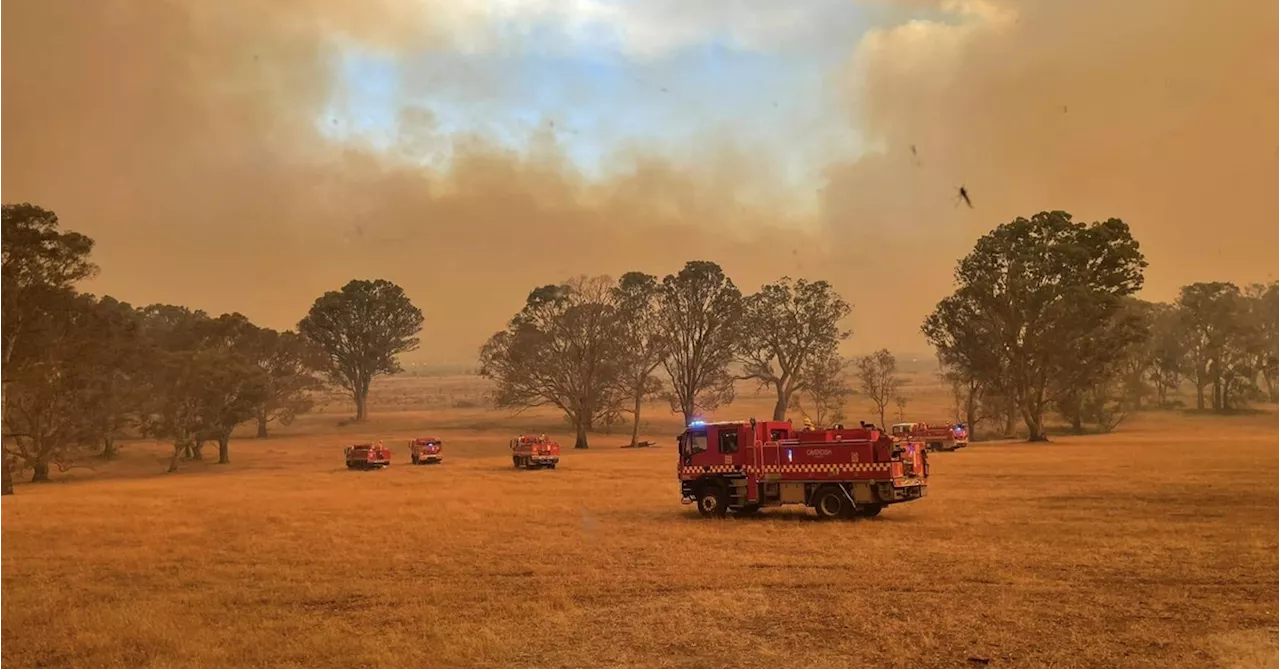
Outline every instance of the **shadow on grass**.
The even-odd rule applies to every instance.
[[[743,515],[729,513],[725,518],[707,518],[702,516],[694,509],[685,509],[678,513],[678,517],[685,521],[710,522],[725,522],[749,524],[754,523],[830,523],[843,524],[896,522],[890,518],[886,518],[883,514],[874,518],[850,518],[824,519],[807,510],[793,509],[783,509],[763,510],[753,514]]]

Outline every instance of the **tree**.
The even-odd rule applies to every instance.
[[[1187,356],[1184,333],[1181,328],[1179,310],[1172,305],[1158,303],[1153,306],[1151,318],[1151,332],[1148,342],[1148,353],[1151,363],[1147,373],[1147,378],[1154,392],[1157,407],[1169,407],[1175,401],[1169,396],[1180,386]]]
[[[939,362],[945,376],[959,395],[965,412],[964,420],[971,437],[976,437],[978,424],[986,417],[994,419],[1006,418],[1005,434],[1012,431],[1011,420],[1017,411],[1010,411],[1004,362],[998,351],[991,343],[995,336],[988,322],[980,316],[977,304],[961,301],[951,301],[940,304],[938,309],[924,321],[922,330],[928,340],[935,345]]]
[[[201,347],[194,351],[193,369],[198,370],[197,396],[198,438],[207,437],[217,441],[219,450],[218,464],[229,464],[229,441],[236,426],[256,417],[259,409],[267,401],[270,379],[267,372],[258,365],[253,352],[260,331],[241,314],[225,314],[205,324],[207,331],[202,338]]]
[[[844,406],[853,393],[846,372],[848,361],[841,357],[837,351],[831,350],[823,353],[809,361],[804,376],[807,381],[798,394],[792,397],[793,406],[804,411],[797,398],[803,397],[814,409],[812,419],[818,426],[841,422],[845,419]]]
[[[1227,367],[1228,348],[1239,327],[1240,291],[1236,285],[1226,282],[1200,282],[1182,287],[1176,303],[1179,310],[1179,325],[1184,337],[1185,365],[1196,388],[1198,409],[1206,409],[1205,389],[1212,387],[1211,405],[1214,410],[1222,409],[1224,371]]]
[[[1089,225],[1073,222],[1065,211],[1044,212],[1004,224],[982,237],[956,268],[957,291],[941,301],[924,323],[925,334],[944,357],[961,356],[952,347],[969,336],[950,329],[965,318],[977,321],[961,329],[985,333],[989,349],[995,354],[1000,377],[1008,387],[1005,394],[1018,408],[1031,441],[1046,440],[1043,421],[1045,408],[1053,399],[1051,382],[1080,372],[1082,351],[1096,359],[1100,349],[1112,344],[1099,341],[1121,299],[1141,289],[1146,262],[1124,221],[1115,218]]]
[[[588,448],[587,434],[596,420],[615,410],[622,396],[618,392],[622,368],[617,361],[624,333],[611,298],[612,281],[607,277],[579,278],[564,283],[540,287],[530,293],[523,309],[511,319],[506,329],[493,335],[480,350],[481,375],[497,382],[494,400],[497,407],[527,408],[551,405],[562,410],[576,432],[575,448]]]
[[[900,421],[906,421],[906,408],[909,403],[909,398],[899,395],[894,398],[894,401],[898,409],[897,418]]]
[[[622,341],[617,353],[620,367],[618,378],[624,392],[631,397],[632,430],[631,446],[635,446],[638,439],[641,408],[645,398],[658,394],[662,388],[661,382],[653,376],[667,354],[668,346],[660,328],[658,305],[661,287],[656,277],[639,272],[628,272],[622,276],[614,289],[612,298],[617,310]]]
[[[293,332],[280,332],[267,328],[260,328],[254,333],[249,355],[265,377],[265,398],[255,409],[258,438],[267,438],[269,424],[275,422],[287,426],[299,415],[310,411],[314,405],[313,393],[325,386],[315,374],[325,368],[324,353],[308,340]]]
[[[61,301],[69,296],[75,283],[93,275],[98,269],[88,260],[94,241],[80,233],[59,231],[59,221],[55,213],[28,203],[3,205],[0,233],[0,291],[2,306],[0,337],[3,346],[0,383],[0,423],[6,424],[9,380],[24,373],[11,357],[18,343],[31,333],[31,320],[45,318],[41,306],[50,301]],[[0,494],[13,494],[9,457],[0,459],[3,474],[0,483]]]
[[[1257,328],[1258,349],[1256,366],[1266,390],[1266,397],[1271,402],[1280,403],[1280,281],[1275,281],[1269,285],[1255,284],[1247,289],[1247,294],[1251,301],[1254,324]]]
[[[104,344],[97,336],[100,313],[95,310],[92,298],[65,291],[48,294],[58,299],[45,299],[27,309],[24,322],[26,336],[16,339],[10,360],[15,369],[10,379],[5,430],[5,456],[17,459],[21,469],[32,469],[32,482],[48,482],[51,464],[63,471],[70,468],[88,445],[97,441],[91,410],[96,399],[93,390],[94,362],[101,357],[99,350]]]
[[[117,440],[136,424],[138,410],[144,403],[144,387],[145,351],[142,339],[141,317],[132,306],[106,296],[90,304],[97,314],[94,336],[96,340],[95,355],[88,363],[95,370],[86,381],[93,399],[87,408],[87,418],[101,448],[100,457],[107,460],[116,456]]]
[[[1144,347],[1149,335],[1148,311],[1144,302],[1126,297],[1117,301],[1116,307],[1105,322],[1094,328],[1090,335],[1061,343],[1065,359],[1058,372],[1047,384],[1047,395],[1076,433],[1083,433],[1084,423],[1101,414],[1086,411],[1084,404],[1090,401],[1095,408],[1111,401],[1120,405],[1115,413],[1126,414],[1128,409],[1137,407],[1143,393],[1141,376],[1146,367]],[[1127,386],[1133,382],[1139,387],[1136,391]]]
[[[858,357],[855,362],[856,374],[860,389],[874,404],[880,419],[878,425],[883,429],[886,425],[885,408],[898,395],[904,381],[896,373],[896,358],[886,349],[882,349],[872,354]]]
[[[396,356],[418,349],[419,340],[416,336],[423,324],[423,313],[413,305],[400,287],[388,281],[379,280],[352,280],[339,291],[327,292],[315,301],[307,315],[298,324],[298,332],[317,345],[327,356],[326,372],[331,380],[351,393],[356,405],[356,421],[363,421],[367,415],[367,398],[372,379],[377,375],[397,373],[402,370]]]
[[[708,411],[733,400],[733,377],[727,369],[733,360],[741,328],[742,298],[739,290],[716,263],[708,261],[689,261],[679,273],[664,277],[659,302],[657,323],[659,335],[668,345],[668,355],[662,362],[670,383],[668,397],[672,410],[681,412],[687,425],[703,411]]]
[[[1115,370],[1120,394],[1128,408],[1143,410],[1143,404],[1155,391],[1148,382],[1151,377],[1151,371],[1156,363],[1153,341],[1153,331],[1158,310],[1158,305],[1131,297],[1123,299],[1117,317],[1136,330],[1125,337],[1129,342],[1118,351]]]
[[[812,361],[834,352],[841,341],[846,340],[851,332],[840,329],[840,321],[850,313],[850,307],[826,281],[807,282],[804,278],[794,282],[787,276],[767,286],[744,300],[744,321],[753,325],[742,330],[739,358],[744,370],[743,378],[754,380],[773,389],[777,395],[772,420],[783,420],[794,394],[808,383],[804,374]]]

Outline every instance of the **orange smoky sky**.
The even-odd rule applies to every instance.
[[[266,326],[291,328],[318,295],[355,278],[386,278],[401,284],[427,317],[419,361],[465,363],[522,303],[531,287],[580,274],[674,271],[688,259],[715,259],[745,291],[783,275],[829,280],[855,305],[849,350],[927,351],[918,324],[951,286],[953,265],[982,233],[1016,216],[1060,208],[1088,221],[1117,215],[1130,224],[1150,262],[1145,297],[1169,300],[1188,281],[1273,281],[1277,270],[1277,7],[1267,2],[1177,0],[928,2],[800,3],[558,2],[543,0],[487,6],[476,1],[198,0],[12,0],[3,5],[3,198],[53,208],[67,227],[95,237],[101,274],[84,288],[138,304],[167,301],[215,312],[238,311]],[[396,71],[396,85],[377,108],[391,119],[345,135],[325,130],[325,115],[362,107],[343,58],[352,51],[374,55]],[[558,99],[539,101],[529,62],[582,62],[553,77]],[[534,115],[515,139],[503,118]],[[967,186],[975,207],[956,206],[955,189]],[[766,79],[775,92],[742,93]],[[607,78],[589,66],[607,54]]]

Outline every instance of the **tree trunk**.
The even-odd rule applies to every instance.
[[[0,495],[13,495],[13,469],[9,467],[9,450],[4,447],[4,427],[9,421],[9,381],[0,381]],[[0,374],[8,375],[10,361],[13,361],[13,348],[18,336],[9,334],[9,342],[5,343],[4,366],[0,368]]]
[[[361,422],[367,419],[367,388],[360,391],[359,390],[353,395],[356,403],[356,413],[355,422]]]
[[[178,472],[178,464],[179,458],[185,448],[181,443],[174,443],[173,452],[167,472],[170,473]]]
[[[264,439],[268,438],[268,421],[267,412],[264,410],[259,410],[257,417],[257,432],[256,437],[260,439]]]
[[[1212,408],[1214,411],[1218,411],[1222,409],[1221,382],[1221,376],[1215,373],[1212,379]]]
[[[1032,385],[1019,394],[1024,412],[1024,421],[1028,430],[1028,442],[1048,441],[1043,425],[1045,408],[1045,387]]]
[[[685,398],[682,398],[681,403],[682,412],[684,420],[684,424],[686,427],[695,420],[695,409],[692,397]]]
[[[100,456],[103,459],[109,460],[115,458],[117,451],[116,445],[113,437],[108,436],[103,438],[103,449]]]
[[[0,495],[9,495],[14,494],[11,467],[11,457],[0,439],[0,457],[1,461],[0,465],[3,469],[0,481]],[[4,424],[4,418],[7,414],[7,395],[4,391],[4,386],[0,383],[0,424]],[[4,355],[5,364],[8,364],[9,356],[12,350],[10,343],[14,338],[9,336],[5,342],[6,348]]]
[[[584,421],[575,417],[576,437],[574,447],[576,449],[588,449],[587,430]]]
[[[219,437],[218,442],[218,464],[229,464],[229,442],[230,436],[228,435]]]
[[[1038,442],[1049,441],[1043,430],[1043,415],[1034,415],[1029,410],[1024,417],[1024,421],[1028,430],[1028,436],[1027,441],[1032,442]]]
[[[634,448],[638,442],[638,435],[643,396],[643,392],[637,392],[634,398],[633,417],[633,427],[630,445]]]
[[[203,457],[202,450],[204,443],[201,439],[193,443],[190,447],[191,459],[197,461],[203,461]]]
[[[968,434],[969,441],[976,441],[977,426],[979,421],[979,415],[980,405],[978,393],[973,384],[971,383],[968,388],[965,400],[965,423]]]
[[[33,473],[30,480],[32,483],[49,481],[49,464],[41,460],[37,460],[33,465]]]
[[[777,421],[785,420],[786,416],[786,412],[789,403],[787,395],[784,391],[782,383],[778,383],[776,387],[777,398],[773,412],[772,420]]]
[[[882,430],[886,430],[887,428],[885,417],[885,412],[886,404],[878,404],[878,410],[880,422],[879,421],[878,427]]]

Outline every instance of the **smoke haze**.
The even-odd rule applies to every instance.
[[[386,278],[402,285],[427,318],[419,360],[463,362],[521,305],[530,288],[580,274],[669,273],[691,258],[717,260],[746,292],[784,274],[831,281],[854,305],[852,350],[924,351],[918,324],[950,287],[952,268],[979,235],[1016,216],[1063,208],[1084,221],[1117,216],[1130,224],[1150,262],[1146,297],[1168,300],[1182,284],[1199,280],[1259,281],[1276,278],[1276,6],[1272,3],[1168,1],[865,2],[870,25],[854,35],[823,29],[823,18],[756,4],[646,2],[644,15],[622,15],[618,4],[589,2],[591,25],[614,25],[625,57],[646,81],[663,72],[662,55],[713,33],[737,50],[785,51],[798,41],[844,54],[822,76],[830,95],[783,100],[793,121],[752,135],[722,124],[711,131],[649,137],[615,129],[601,141],[600,169],[584,169],[574,153],[591,140],[539,124],[514,146],[498,132],[459,131],[413,99],[443,90],[494,108],[529,85],[498,68],[436,67],[497,51],[518,59],[532,33],[493,29],[490,12],[471,2],[297,0],[266,2],[10,0],[3,14],[3,199],[37,203],[57,212],[66,227],[92,236],[102,273],[85,288],[138,304],[170,302],[216,312],[240,311],[262,325],[291,328],[319,294],[355,278]],[[384,139],[338,138],[322,128],[325,110],[346,104],[342,53],[353,45],[402,64],[398,112]],[[500,5],[567,32],[586,24],[564,4],[547,1]],[[673,126],[735,112],[681,104],[674,92]],[[588,104],[599,82],[568,82],[567,107]],[[842,127],[859,139],[853,148],[828,139]],[[955,190],[965,184],[976,208],[956,206]],[[672,34],[651,25],[683,25]]]

